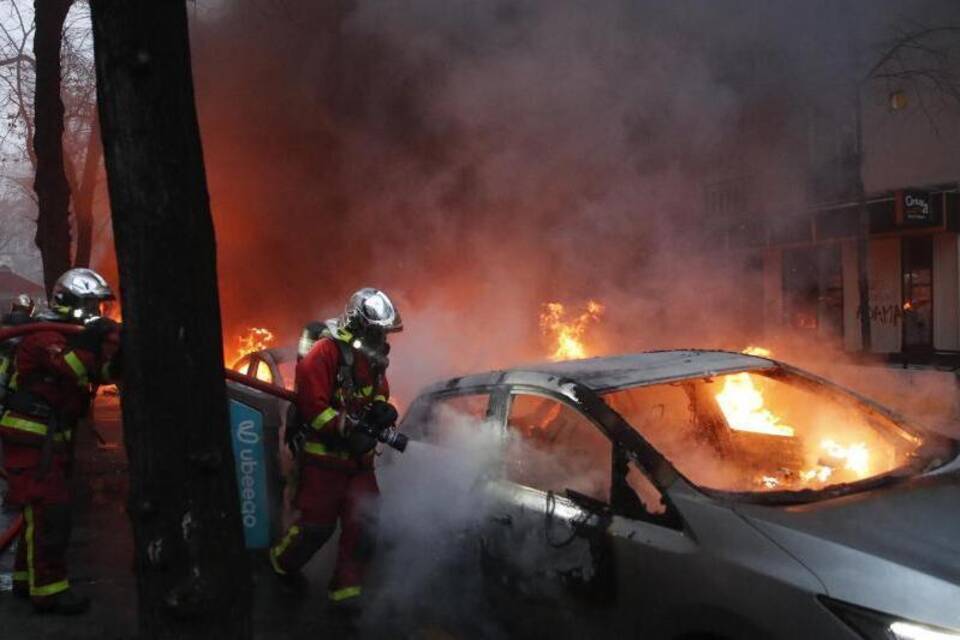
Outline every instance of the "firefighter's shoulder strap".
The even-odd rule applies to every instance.
[[[342,390],[343,398],[346,399],[352,397],[355,388],[354,369],[354,353],[350,345],[338,339],[334,340],[340,353],[337,377],[337,382],[338,388]]]
[[[321,336],[332,340],[337,347],[339,352],[338,366],[336,384],[341,393],[343,399],[351,398],[355,388],[354,351],[350,343],[353,337],[347,330],[332,323],[328,323]]]

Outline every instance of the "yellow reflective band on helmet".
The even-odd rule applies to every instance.
[[[64,360],[73,371],[80,386],[85,386],[89,384],[88,374],[85,366],[75,352],[71,351],[64,355]]]
[[[316,442],[306,442],[304,445],[304,452],[315,455],[323,455],[336,457],[345,459],[349,459],[350,455],[346,452],[342,451],[332,450],[322,443]]]
[[[15,416],[8,411],[4,413],[0,421],[0,426],[2,426],[29,432],[42,436],[46,435],[49,427],[43,423]]]
[[[329,406],[328,408],[316,416],[311,423],[311,426],[315,429],[320,429],[338,416],[338,411]]]
[[[335,590],[329,592],[329,599],[334,602],[339,602],[348,599],[360,596],[362,592],[362,588],[358,586],[351,587],[348,587]]]

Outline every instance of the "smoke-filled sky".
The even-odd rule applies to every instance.
[[[199,5],[193,27],[195,78],[219,247],[223,305],[228,335],[241,326],[268,325],[290,339],[306,320],[338,313],[347,294],[360,286],[379,286],[399,299],[408,329],[395,342],[395,359],[417,384],[435,375],[538,358],[537,317],[541,303],[554,299],[577,303],[594,297],[607,305],[605,350],[717,345],[731,317],[751,304],[743,292],[758,276],[739,260],[710,258],[702,217],[705,184],[723,178],[758,175],[765,202],[801,203],[805,156],[797,151],[809,109],[844,109],[850,84],[900,28],[957,18],[956,1],[688,0],[669,2],[542,0],[353,0],[247,0]]]

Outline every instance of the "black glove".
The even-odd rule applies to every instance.
[[[377,401],[372,403],[362,421],[373,433],[378,433],[387,428],[394,426],[399,416],[396,408],[391,404],[385,401]]]
[[[103,344],[106,339],[112,332],[119,331],[119,324],[111,319],[103,317],[99,317],[92,320],[86,324],[83,331],[73,336],[71,343],[73,347],[85,350],[96,355],[98,357],[101,355]]]

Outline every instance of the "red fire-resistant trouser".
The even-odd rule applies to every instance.
[[[336,564],[329,588],[329,599],[339,602],[360,595],[364,571],[371,555],[376,534],[378,485],[373,469],[350,469],[330,468],[307,461],[303,466],[295,505],[300,512],[300,516],[270,553],[271,562],[278,573],[285,574],[299,570],[330,537],[339,521],[341,530]]]
[[[6,499],[8,504],[23,508],[24,526],[19,539],[15,559],[13,580],[15,588],[28,591],[33,600],[39,603],[69,588],[67,577],[66,555],[70,534],[70,500],[66,474],[66,456],[54,455],[45,473],[39,474],[37,466],[8,466],[8,491]],[[11,455],[19,445],[4,441],[4,447],[7,461],[18,456]]]

